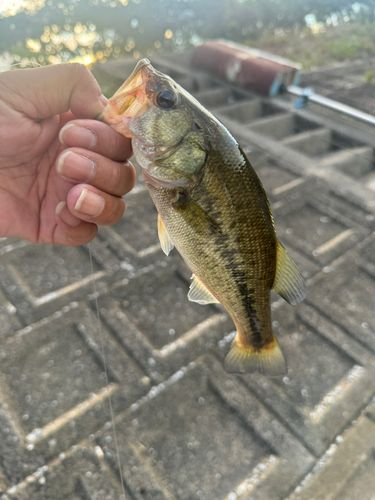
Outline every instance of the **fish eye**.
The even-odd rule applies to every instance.
[[[160,108],[166,109],[170,109],[176,104],[177,100],[177,96],[173,91],[169,90],[161,90],[157,95],[156,97],[156,101]]]

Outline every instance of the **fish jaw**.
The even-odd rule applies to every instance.
[[[152,173],[149,169],[141,167],[141,171],[146,184],[150,185],[157,189],[162,188],[169,189],[186,187],[189,185],[190,179],[182,177],[177,179],[172,180],[170,179],[162,178]]]
[[[133,134],[131,130],[131,122],[139,113],[143,109],[149,105],[146,89],[149,74],[155,71],[151,65],[148,59],[142,59],[136,66],[133,72],[125,82],[109,100],[107,106],[98,117],[98,119],[108,124],[118,132],[128,138],[132,138]]]
[[[155,187],[172,188],[185,187],[195,182],[194,172],[174,167],[183,165],[182,157],[186,154],[186,149],[190,147],[190,143],[204,142],[203,140],[194,142],[190,136],[198,131],[191,131],[192,125],[191,115],[181,103],[182,89],[166,75],[155,70],[146,58],[139,62],[131,75],[109,101],[107,106],[98,118],[109,125],[120,134],[132,140],[132,146],[134,154],[144,174],[145,180]],[[171,107],[165,106],[159,102],[158,97],[162,91],[166,91],[173,95],[174,99]],[[174,119],[178,122],[178,126],[171,125]],[[159,132],[153,134],[154,129]],[[202,156],[200,148],[199,155]]]

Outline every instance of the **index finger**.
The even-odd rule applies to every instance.
[[[78,118],[94,118],[100,114],[106,105],[106,100],[101,91],[99,85],[89,70],[83,65],[75,63],[66,63],[38,68],[15,70],[0,74],[0,82],[1,98],[10,104],[12,108],[34,119],[42,120],[51,116],[62,114],[70,110]]]

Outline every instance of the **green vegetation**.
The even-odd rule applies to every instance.
[[[375,84],[375,71],[371,70],[367,71],[366,71],[364,75],[365,81],[370,84]]]
[[[362,24],[354,23],[335,27],[317,26],[315,31],[308,28],[288,30],[278,30],[274,32],[265,32],[256,40],[247,40],[247,44],[253,47],[268,51],[301,64],[302,68],[307,70],[339,62],[361,58],[375,57],[375,23]]]

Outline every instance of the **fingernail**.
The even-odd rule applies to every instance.
[[[92,149],[95,145],[97,141],[97,138],[94,132],[87,128],[70,123],[67,123],[60,131],[59,136],[60,142],[64,145],[74,145],[88,149]]]
[[[97,117],[100,116],[103,111],[103,109],[107,106],[108,102],[108,101],[104,95],[103,94],[99,96],[97,100],[91,103],[89,114],[93,117]]]
[[[105,107],[106,107],[108,103],[108,99],[102,94],[99,98],[99,102]]]
[[[97,216],[101,214],[104,208],[105,203],[102,197],[84,188],[83,187],[81,194],[76,203],[74,210],[85,215],[92,216]]]
[[[69,226],[72,227],[77,227],[82,221],[69,212],[69,208],[68,210],[66,201],[61,201],[57,206],[55,210],[56,215],[64,222]]]
[[[80,181],[85,182],[89,182],[94,175],[95,169],[95,163],[86,157],[76,153],[69,151],[61,155],[58,161],[57,166],[57,171],[61,176]]]
[[[55,212],[57,215],[61,215],[60,214],[62,210],[67,204],[65,201],[60,201],[62,202],[59,202],[56,208]]]

